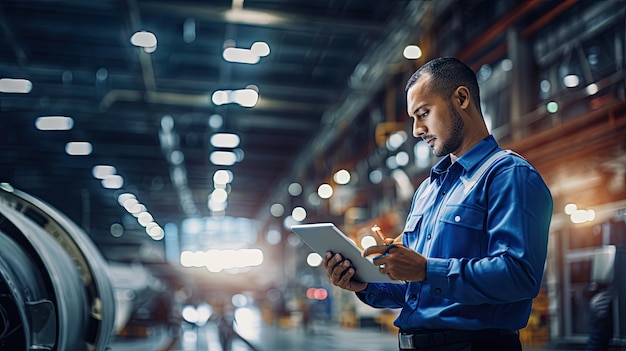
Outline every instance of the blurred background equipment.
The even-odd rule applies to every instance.
[[[105,350],[112,334],[115,312],[114,295],[103,258],[85,232],[61,213],[38,199],[4,184],[0,188],[0,321],[0,350]]]

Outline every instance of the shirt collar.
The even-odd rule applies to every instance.
[[[459,158],[456,162],[464,169],[466,173],[471,171],[478,166],[480,162],[498,148],[498,143],[492,135],[488,135],[487,137],[478,143]],[[431,169],[430,174],[431,179],[437,179],[447,171],[451,164],[451,159],[449,154],[442,159]]]

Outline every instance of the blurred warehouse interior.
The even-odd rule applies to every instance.
[[[223,0],[204,1],[126,0],[0,0],[0,242],[0,307],[4,306],[0,331],[0,343],[15,342],[62,350],[61,345],[80,345],[103,351],[112,336],[143,335],[150,326],[175,326],[190,318],[197,320],[203,305],[217,310],[228,304],[270,306],[267,321],[276,324],[296,310],[299,298],[309,301],[316,317],[351,326],[386,320],[380,311],[365,309],[349,296],[333,290],[318,266],[321,261],[288,230],[295,223],[334,222],[361,245],[367,245],[370,226],[377,224],[387,233],[399,234],[414,190],[437,160],[426,145],[412,138],[403,85],[416,68],[435,56],[457,56],[477,71],[487,123],[500,144],[523,155],[539,170],[553,193],[555,204],[544,286],[522,339],[527,345],[586,341],[590,287],[598,282],[616,286],[614,344],[626,344],[626,281],[612,269],[623,262],[626,242],[626,8],[622,1],[454,0],[433,1]],[[42,296],[20,297],[10,284],[25,284]],[[76,315],[85,316],[84,330],[65,329]],[[21,278],[20,261],[40,277]],[[43,317],[26,329],[33,315],[56,315],[56,324]],[[184,306],[197,306],[195,316],[183,318]],[[89,308],[64,301],[73,294]],[[23,334],[8,333],[21,323]],[[50,266],[56,256],[68,256]]]

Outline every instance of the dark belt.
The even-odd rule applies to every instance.
[[[400,349],[409,350],[421,348],[474,341],[488,339],[501,336],[517,334],[517,330],[493,329],[485,329],[481,330],[435,330],[413,331],[400,331],[398,335]]]

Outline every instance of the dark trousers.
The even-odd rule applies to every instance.
[[[504,335],[493,337],[488,339],[476,340],[469,342],[463,342],[436,346],[424,347],[418,347],[414,350],[433,351],[522,351],[521,343],[518,334],[510,334],[508,335]]]
[[[613,296],[611,290],[607,289],[599,292],[590,299],[590,313],[589,336],[586,351],[604,351],[609,349],[609,344],[614,331],[613,320],[613,307],[612,302]]]

